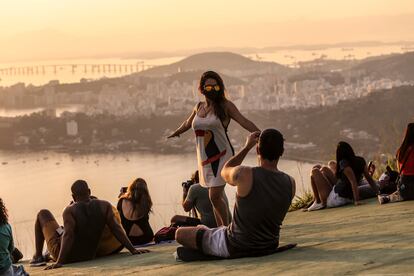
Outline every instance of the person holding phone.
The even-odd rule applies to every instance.
[[[151,242],[153,240],[154,234],[149,222],[149,215],[152,210],[152,200],[148,190],[148,186],[145,180],[141,178],[136,178],[126,189],[121,189],[121,191],[125,191],[119,198],[117,206],[117,209],[120,215],[122,225],[125,230],[128,237],[134,246]]]
[[[209,195],[213,208],[215,218],[218,226],[224,225],[228,225],[229,221],[227,206],[224,197],[225,180],[221,177],[221,171],[224,165],[233,155],[234,151],[227,133],[227,129],[232,119],[239,123],[242,127],[251,132],[259,131],[258,127],[253,123],[242,115],[235,105],[230,100],[226,99],[224,83],[220,75],[213,71],[206,71],[201,77],[199,84],[199,91],[205,97],[205,101],[199,103],[195,106],[187,120],[182,123],[180,127],[173,132],[168,138],[178,137],[192,127],[196,136],[196,147],[198,164],[198,168],[200,175],[200,185],[209,189]]]
[[[320,168],[313,168],[311,174],[311,185],[315,201],[313,203],[306,211],[316,211],[327,207],[330,208],[337,207],[354,202],[355,205],[360,205],[360,193],[358,188],[358,184],[364,176],[375,193],[375,194],[379,194],[379,189],[369,172],[364,158],[355,155],[354,151],[350,144],[343,141],[338,143],[336,151],[336,159],[337,167],[334,175],[328,168],[322,173]]]

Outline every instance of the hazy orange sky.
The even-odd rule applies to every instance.
[[[15,0],[0,2],[0,61],[54,58],[99,56],[156,51],[170,52],[179,50],[218,47],[259,47],[295,44],[312,44],[368,40],[395,41],[402,40],[414,40],[414,0],[288,0],[256,0],[252,1],[220,0],[201,1],[193,0],[82,0]]]

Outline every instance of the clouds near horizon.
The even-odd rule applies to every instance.
[[[214,0],[208,2],[180,0],[127,1],[94,0],[86,1],[17,0],[8,4],[0,3],[0,27],[2,31],[0,38],[0,62],[32,59],[88,57],[118,55],[128,53],[139,53],[155,51],[170,52],[186,49],[221,47],[235,48],[275,46],[293,44],[315,44],[373,40],[386,41],[414,41],[414,6],[411,1],[363,0],[357,1],[293,0],[288,2],[276,0],[239,1],[231,0],[222,2]]]

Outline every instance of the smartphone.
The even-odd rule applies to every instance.
[[[56,234],[57,232],[58,236],[62,236],[64,232],[64,230],[63,226],[58,226],[60,227],[56,229]]]
[[[126,193],[128,188],[126,187],[121,187],[120,191],[120,195],[119,193],[118,197],[119,198]]]

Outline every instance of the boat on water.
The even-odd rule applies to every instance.
[[[2,165],[7,165],[9,163],[7,162],[2,162]]]

